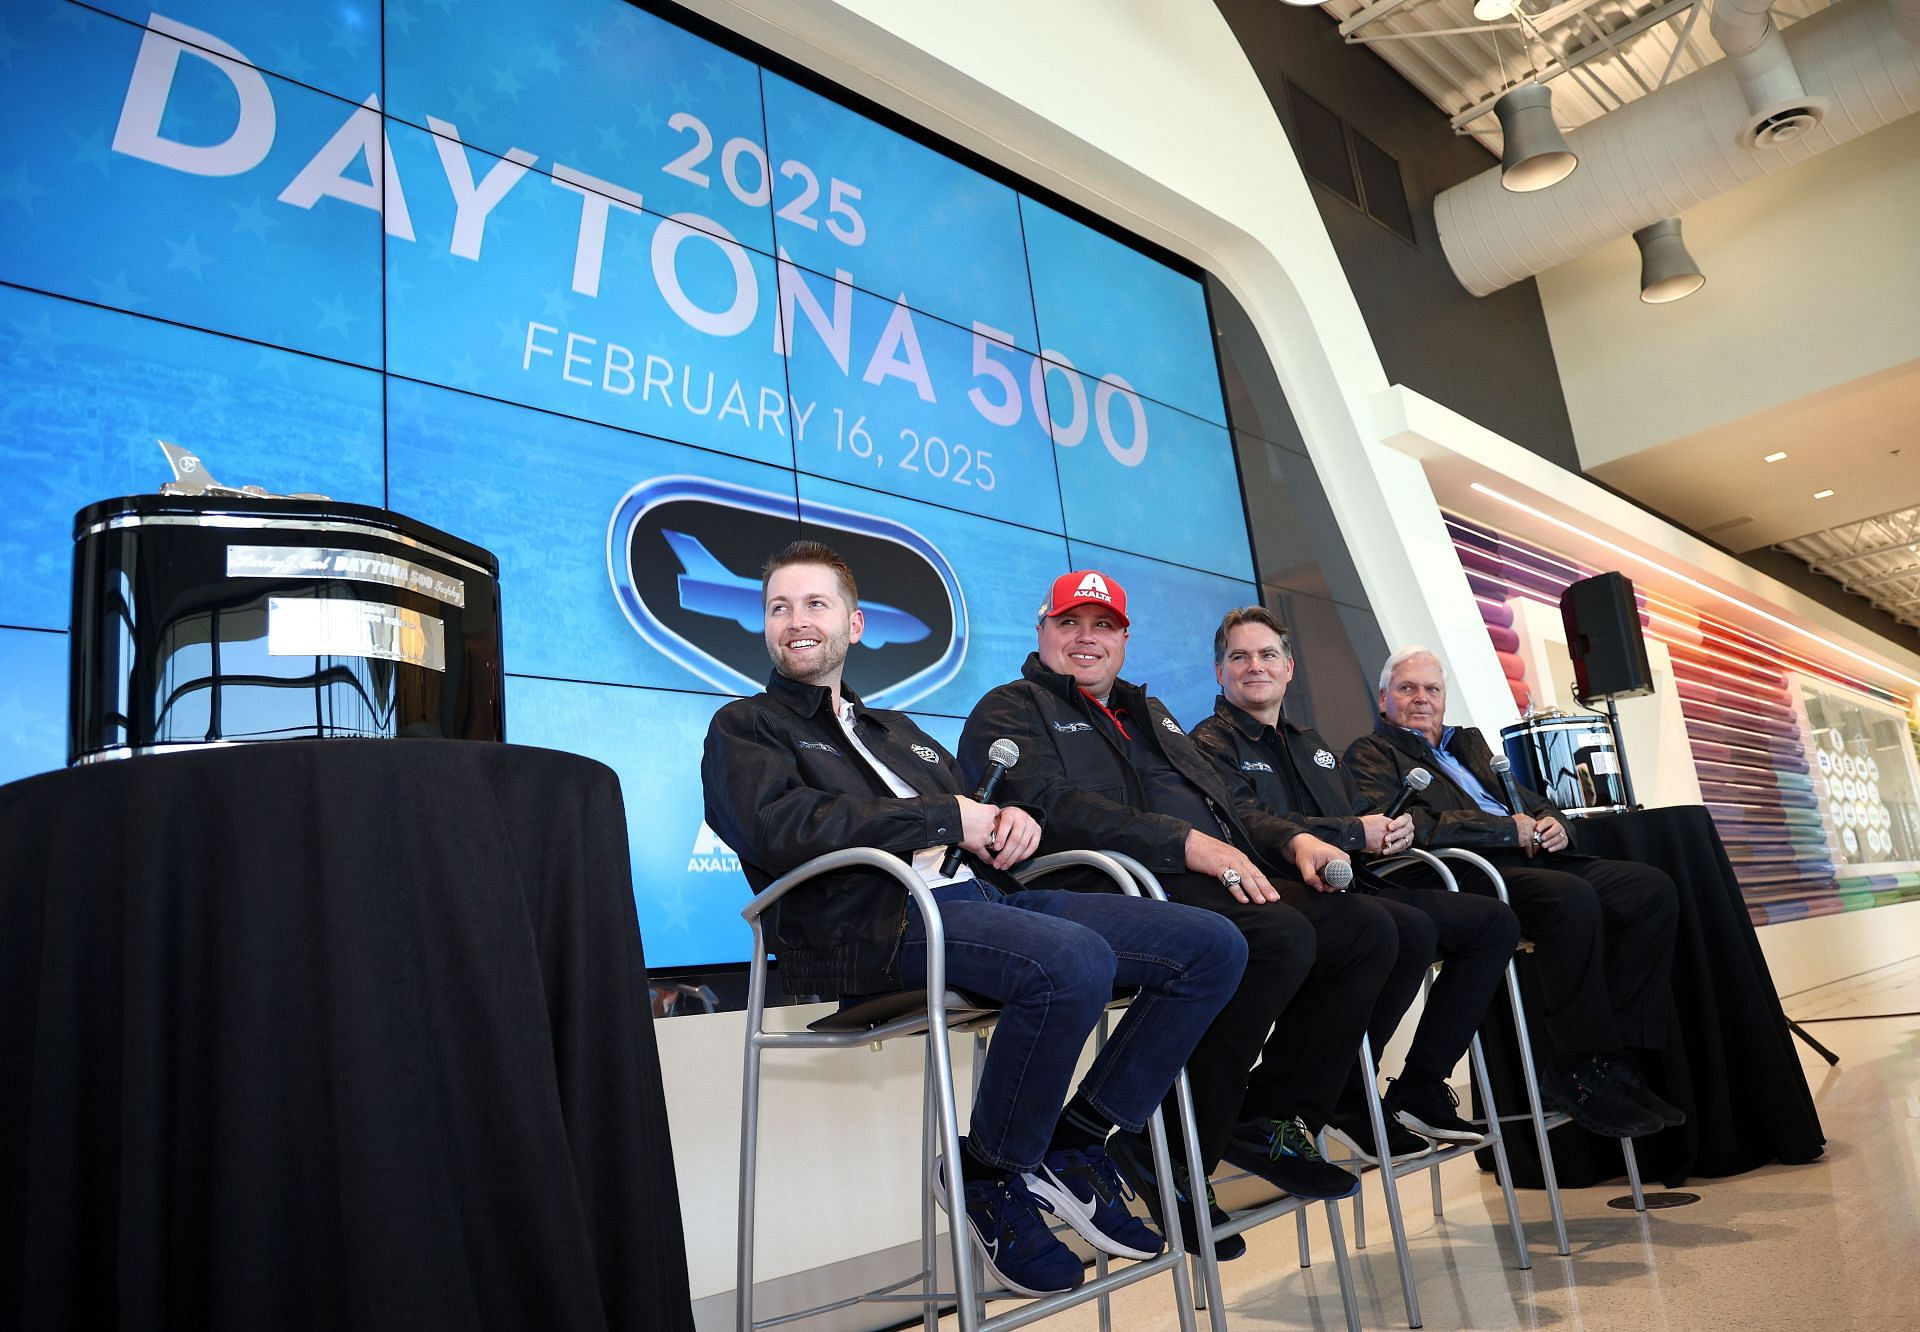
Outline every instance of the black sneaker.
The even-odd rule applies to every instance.
[[[1338,1141],[1351,1156],[1371,1166],[1379,1166],[1379,1160],[1370,1119],[1364,1110],[1337,1108],[1325,1127],[1328,1138]],[[1395,1121],[1389,1112],[1384,1119],[1388,1150],[1396,1163],[1416,1159],[1432,1151],[1432,1143]]]
[[[1654,1092],[1625,1053],[1617,1053],[1602,1058],[1602,1066],[1607,1076],[1634,1100],[1668,1127],[1677,1127],[1686,1124],[1686,1113]]]
[[[1164,1214],[1155,1181],[1150,1146],[1145,1136],[1120,1131],[1113,1134],[1106,1142],[1108,1155],[1137,1193],[1164,1230]],[[1198,1230],[1193,1210],[1190,1174],[1183,1161],[1173,1165],[1176,1193],[1176,1209],[1183,1235],[1190,1251],[1197,1240]],[[1240,1234],[1215,1239],[1216,1261],[1224,1262],[1239,1258],[1246,1252],[1247,1244]],[[1210,1182],[1205,1191],[1211,1225],[1217,1229],[1232,1218],[1216,1201]]]
[[[1411,1079],[1404,1077],[1390,1080],[1383,1107],[1388,1116],[1414,1133],[1448,1145],[1483,1145],[1490,1135],[1458,1114],[1458,1099],[1450,1085],[1438,1078]]]
[[[1154,1258],[1165,1248],[1163,1238],[1128,1210],[1128,1201],[1137,1193],[1119,1174],[1104,1147],[1096,1145],[1080,1149],[1050,1151],[1037,1169],[1024,1175],[1028,1188],[1040,1207],[1066,1220],[1088,1243],[1110,1255],[1139,1260]]]
[[[1641,1137],[1664,1128],[1664,1123],[1603,1073],[1597,1059],[1591,1059],[1569,1074],[1549,1065],[1540,1072],[1540,1088],[1543,1099],[1553,1108],[1566,1112],[1584,1129],[1604,1137]]]
[[[1297,1116],[1289,1119],[1263,1118],[1243,1120],[1237,1124],[1223,1156],[1231,1164],[1251,1172],[1296,1198],[1331,1201],[1351,1196],[1361,1186],[1357,1176],[1324,1160],[1304,1122]]]
[[[965,1217],[974,1240],[994,1278],[1016,1293],[1039,1297],[1077,1288],[1086,1277],[1081,1260],[1051,1233],[1021,1175],[1010,1174],[996,1180],[965,1180]],[[936,1160],[934,1179],[935,1197],[950,1216],[954,1214],[947,1197],[944,1164]]]

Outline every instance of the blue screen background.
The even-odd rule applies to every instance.
[[[0,538],[0,782],[64,762],[71,520],[97,499],[153,491],[168,475],[155,438],[186,444],[224,481],[388,506],[490,548],[501,560],[509,739],[601,759],[624,783],[641,928],[654,966],[696,966],[743,958],[745,883],[702,826],[697,760],[709,717],[741,683],[640,636],[610,578],[609,525],[624,496],[656,478],[687,477],[753,494],[764,515],[854,514],[935,553],[960,599],[960,654],[901,703],[949,746],[979,695],[1018,673],[1047,581],[1088,564],[1124,583],[1136,622],[1126,675],[1151,687],[1190,725],[1211,708],[1210,633],[1221,611],[1258,598],[1204,291],[1196,279],[846,105],[621,0],[257,4],[244,0],[56,2],[6,7],[0,26],[0,451],[12,484]]]

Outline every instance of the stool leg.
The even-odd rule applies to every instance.
[[[1562,1256],[1569,1256],[1570,1249],[1540,1094],[1527,1021],[1516,966],[1510,961],[1507,971],[1508,990],[1525,1087],[1539,1155],[1543,1185],[1548,1196],[1558,1252]]]
[[[1148,1120],[1148,1137],[1153,1156],[1157,1183],[1164,1197],[1170,1197],[1174,1180],[1163,1114],[1157,1108]],[[1171,1272],[1175,1290],[1176,1309],[1181,1332],[1197,1332],[1194,1316],[1195,1295],[1187,1262],[1181,1262],[1172,1267]],[[1184,1234],[1176,1212],[1165,1224],[1168,1233],[1164,1237],[1170,1247],[1185,1248],[1188,1241]]]
[[[1348,1252],[1337,1202],[1327,1202],[1326,1211],[1338,1282],[1345,1311],[1348,1332],[1361,1332]],[[1323,1156],[1325,1152],[1324,1134],[1320,1134],[1318,1145]]]
[[[921,1261],[923,1277],[923,1323],[925,1332],[938,1332],[939,1304],[935,1294],[939,1291],[937,1241],[937,1211],[932,1183],[933,1167],[937,1157],[938,1111],[932,1061],[927,1059],[923,1068],[923,1146],[922,1215]]]
[[[1295,1211],[1298,1249],[1299,1249],[1299,1265],[1303,1270],[1311,1266],[1311,1261],[1306,1213],[1306,1209],[1303,1207]]]
[[[1382,1163],[1379,1173],[1383,1190],[1383,1198],[1396,1255],[1409,1328],[1420,1328],[1422,1324],[1410,1254],[1398,1194],[1395,1168],[1389,1150],[1385,1117],[1373,1076],[1373,1062],[1369,1039],[1363,1034],[1359,1054],[1369,1120],[1377,1152]],[[1355,1195],[1356,1230],[1362,1240],[1356,1247],[1364,1247],[1358,1203],[1360,1194]]]
[[[936,1089],[940,1155],[944,1158],[946,1194],[949,1200],[949,1226],[952,1251],[956,1318],[960,1332],[977,1332],[983,1314],[972,1259],[971,1233],[965,1217],[964,1179],[962,1175],[950,1041],[945,1028],[944,1005],[934,993],[935,1004],[930,1005],[930,1028],[927,1041],[928,1058],[932,1061]]]
[[[766,955],[758,921],[754,922],[755,945],[747,1006],[740,1150],[736,1284],[736,1332],[753,1332],[753,1256],[755,1229],[758,1118],[762,1050],[759,1042],[763,1029],[766,983]]]
[[[1635,1211],[1643,1214],[1647,1210],[1640,1176],[1637,1165],[1637,1158],[1633,1141],[1629,1138],[1621,1138],[1621,1144],[1625,1166],[1628,1174]]]
[[[1366,1246],[1366,1231],[1363,1188],[1353,1195],[1351,1202],[1354,1228],[1355,1232],[1353,1246],[1355,1250],[1364,1250]]]
[[[1183,1066],[1174,1083],[1175,1103],[1180,1119],[1191,1187],[1194,1191],[1195,1234],[1191,1251],[1201,1278],[1200,1290],[1195,1295],[1195,1305],[1208,1311],[1212,1332],[1226,1332],[1225,1307],[1209,1209],[1206,1205],[1207,1175],[1200,1158],[1196,1122],[1189,1078]],[[1162,1181],[1162,1198],[1170,1200],[1173,1195],[1170,1169]],[[1176,1208],[1162,1207],[1168,1214],[1165,1224],[1176,1229],[1180,1225]]]
[[[1098,1332],[1112,1332],[1111,1303],[1110,1295],[1104,1292],[1096,1297]],[[1105,1047],[1110,1031],[1110,1012],[1103,1009],[1094,1032],[1094,1045],[1096,1052]],[[1096,1249],[1094,1254],[1096,1279],[1106,1277],[1109,1273],[1109,1256],[1103,1251]]]
[[[1531,1263],[1524,1228],[1519,1211],[1504,1142],[1505,1128],[1499,1116],[1485,1064],[1479,1036],[1476,1031],[1469,1045],[1469,1065],[1492,1136],[1491,1145],[1495,1157],[1496,1173],[1502,1189],[1517,1256],[1517,1266],[1522,1270],[1530,1269]]]

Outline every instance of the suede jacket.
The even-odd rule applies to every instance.
[[[1470,794],[1433,763],[1426,738],[1377,716],[1373,731],[1350,744],[1345,755],[1349,775],[1370,810],[1383,811],[1397,795],[1407,773],[1417,766],[1427,768],[1433,781],[1407,807],[1414,819],[1415,843],[1425,848],[1456,847],[1474,850],[1520,849],[1518,828],[1510,816],[1484,812]],[[1460,761],[1495,798],[1504,800],[1504,786],[1490,765],[1492,755],[1479,729],[1460,726],[1446,739],[1445,752]],[[1572,836],[1576,827],[1547,799],[1525,787],[1518,788],[1529,815],[1556,817]]]
[[[1109,724],[1071,676],[1048,670],[1035,653],[1027,658],[1020,679],[993,689],[978,702],[965,724],[958,753],[969,784],[978,779],[993,741],[1011,738],[1020,748],[1020,760],[1002,780],[999,796],[1041,810],[1043,830],[1040,854],[1069,849],[1113,850],[1132,856],[1156,874],[1185,872],[1186,821],[1148,811],[1143,783]],[[1296,820],[1262,811],[1247,793],[1237,800],[1218,770],[1159,701],[1129,682],[1116,681],[1107,701],[1111,710],[1124,711],[1138,730],[1204,798],[1221,825],[1201,831],[1229,840],[1269,873],[1297,879],[1285,847],[1304,829]]]
[[[764,693],[728,703],[715,714],[708,729],[701,768],[707,824],[735,853],[754,892],[818,855],[849,847],[873,847],[909,861],[918,850],[956,842],[962,831],[957,798],[963,790],[956,761],[902,713],[865,708],[844,684],[841,692],[855,707],[855,727],[867,748],[917,794],[907,799],[895,796],[877,772],[853,749],[833,712],[829,689],[791,680],[775,670]],[[898,949],[910,901],[895,880],[875,871],[850,871],[806,884],[778,902],[768,916],[768,936],[790,994],[866,994],[898,987]],[[1018,890],[1012,880],[968,855],[965,861],[977,875],[1008,891]]]

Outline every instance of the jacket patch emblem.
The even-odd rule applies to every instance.
[[[1248,772],[1263,772],[1270,773],[1274,772],[1273,767],[1266,762],[1258,760],[1244,760],[1240,765],[1240,770]]]
[[[1094,729],[1090,723],[1082,722],[1051,722],[1052,729],[1061,734],[1068,734],[1086,732],[1090,732]]]
[[[820,751],[837,756],[843,756],[840,750],[828,743],[800,739],[795,742],[799,748]]]
[[[909,749],[917,756],[928,763],[939,763],[939,753],[930,747],[918,744],[912,744]]]
[[[1320,767],[1331,770],[1336,767],[1336,758],[1329,750],[1322,748],[1317,751],[1314,756],[1314,762]]]
[[[1184,734],[1177,722],[1170,717],[1162,717],[1162,725],[1169,731],[1177,735]]]

